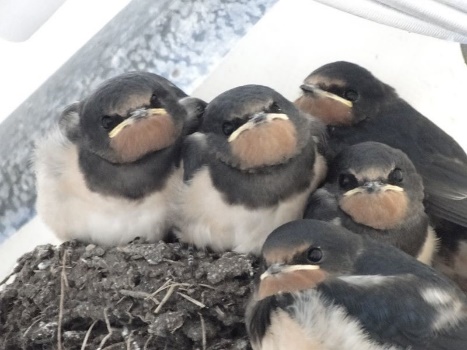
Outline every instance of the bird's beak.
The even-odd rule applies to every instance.
[[[140,108],[130,113],[130,116],[123,121],[114,128],[109,132],[109,137],[112,138],[116,137],[124,128],[133,124],[138,120],[147,118],[153,116],[167,114],[166,110],[162,108],[152,108],[148,109],[144,108]]]
[[[228,139],[228,142],[232,142],[243,132],[253,128],[259,124],[270,122],[277,119],[284,120],[289,120],[288,115],[281,113],[269,113],[262,112],[254,114],[247,122],[233,132]]]
[[[312,265],[308,264],[304,265],[293,265],[277,264],[273,264],[260,276],[260,280],[262,281],[267,278],[270,277],[280,274],[284,274],[289,273],[296,271],[311,270],[318,270],[321,268],[317,265]]]
[[[312,289],[316,287],[320,283],[326,279],[326,272],[317,265],[296,265],[272,264],[260,277],[259,285],[257,290],[256,297],[260,300],[272,295],[283,293],[291,293],[303,290]]]
[[[391,191],[398,192],[402,192],[405,190],[404,189],[398,186],[387,184],[385,184],[379,181],[367,181],[361,186],[348,191],[343,194],[344,197],[348,197],[359,193],[371,193]]]
[[[318,96],[330,98],[343,104],[350,108],[352,108],[353,104],[352,102],[337,95],[324,90],[315,85],[311,84],[302,84],[300,87],[303,92],[314,94]]]

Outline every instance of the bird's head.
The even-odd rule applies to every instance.
[[[106,81],[97,88],[90,96],[68,108],[63,114],[60,122],[67,132],[80,146],[112,163],[129,163],[140,159],[148,154],[168,148],[174,144],[180,139],[189,113],[179,101],[187,97],[184,93],[165,79],[155,74],[144,72],[134,72],[120,75]]]
[[[378,142],[363,142],[349,147],[337,155],[330,167],[328,178],[332,191],[336,194],[339,207],[356,222],[377,229],[390,229],[403,224],[406,217],[412,213],[419,213],[422,207],[422,202],[424,194],[422,180],[409,158],[401,151]]]
[[[244,170],[248,170],[286,163],[289,160],[299,154],[310,139],[308,120],[302,116],[293,104],[275,91],[265,86],[253,85],[246,85],[229,90],[218,96],[207,106],[200,129],[207,136],[211,149],[219,159],[230,166]]]
[[[302,94],[295,102],[298,108],[314,116],[323,121],[326,125],[335,126],[347,126],[354,125],[377,113],[384,100],[395,94],[393,89],[376,78],[366,69],[356,64],[343,61],[339,61],[327,64],[315,70],[308,76],[300,87]]]
[[[258,280],[257,297],[260,300],[270,296],[282,293],[291,293],[314,288],[329,277],[347,275],[353,271],[353,263],[356,259],[362,247],[361,238],[341,227],[317,220],[298,220],[282,225],[271,233],[266,240],[262,248],[263,271]]]

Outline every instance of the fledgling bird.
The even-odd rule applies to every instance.
[[[350,146],[339,153],[329,165],[329,170],[324,185],[310,196],[303,218],[328,221],[342,226],[355,233],[365,235],[393,245],[426,264],[430,264],[437,245],[436,235],[430,226],[428,216],[424,213],[423,199],[424,195],[422,180],[409,158],[401,151],[381,143],[375,142],[365,142]]]
[[[257,85],[245,85],[224,92],[209,103],[203,115],[199,131],[186,138],[183,153],[184,178],[185,184],[180,190],[177,202],[177,224],[174,231],[182,241],[201,247],[209,247],[217,251],[232,250],[242,253],[258,253],[267,235],[275,228],[284,223],[301,217],[308,197],[325,175],[326,165],[322,153],[324,125],[298,111],[292,103],[270,88]]]
[[[457,142],[427,118],[421,114],[400,97],[392,87],[382,82],[366,69],[354,63],[339,61],[324,65],[311,73],[301,86],[303,94],[294,102],[300,109],[318,118],[328,125],[329,149],[335,154],[350,145],[367,141],[380,142],[401,150],[408,156],[423,179],[425,195],[425,208],[440,239],[440,256],[436,256],[437,265],[452,276],[460,274],[464,276],[467,265],[467,155]],[[467,285],[467,274],[464,283]]]
[[[298,220],[279,227],[267,239],[262,249],[263,273],[256,279],[254,293],[247,308],[246,323],[251,342],[254,350],[307,350],[312,349],[345,350],[459,350],[467,348],[467,297],[448,279],[431,268],[392,246],[349,231],[342,227],[318,220]]]
[[[74,239],[109,246],[113,246],[126,243],[137,237],[150,241],[162,239],[167,235],[173,220],[170,203],[176,189],[182,181],[182,170],[180,166],[181,146],[184,135],[195,127],[204,106],[202,101],[187,97],[185,93],[163,77],[147,72],[133,72],[120,75],[106,81],[86,98],[69,106],[60,116],[57,127],[37,144],[35,159],[37,182],[37,212],[61,240]]]

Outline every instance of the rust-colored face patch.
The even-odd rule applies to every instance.
[[[122,163],[131,162],[136,160],[149,153],[163,149],[173,144],[180,134],[181,129],[177,128],[169,114],[161,114],[148,117],[137,121],[121,130],[118,135],[110,140],[110,146],[116,153]]]
[[[296,130],[293,124],[290,120],[275,119],[269,122],[259,124],[252,128],[243,132],[230,143],[233,156],[239,161],[241,169],[248,169],[265,166],[279,164],[293,157],[297,152],[297,141]]]
[[[386,191],[375,193],[357,193],[347,196],[342,197],[339,201],[339,207],[356,222],[377,229],[391,229],[400,223],[405,217],[407,213],[409,200],[405,192]]]
[[[263,256],[265,261],[268,266],[275,264],[287,264],[293,261],[294,257],[304,252],[310,247],[310,243],[304,243],[301,245],[294,247],[294,249],[287,248],[277,248],[271,249],[265,252],[263,252]]]
[[[318,269],[316,270],[300,270],[284,273],[279,273],[272,275],[270,275],[263,279],[260,283],[257,295],[258,299],[261,300],[267,297],[280,293],[289,293],[314,288],[321,282],[325,280],[326,274],[322,269]]]
[[[353,115],[352,108],[342,103],[331,98],[320,95],[316,95],[304,94],[294,102],[299,109],[318,118],[327,125],[337,126],[342,125],[351,125],[352,123]]]

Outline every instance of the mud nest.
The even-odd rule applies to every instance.
[[[40,246],[20,259],[16,268],[13,282],[2,284],[0,294],[0,349],[6,349],[204,349],[250,349],[244,323],[244,310],[250,294],[253,275],[259,262],[253,257],[230,252],[220,254],[189,249],[177,243],[167,243],[161,242],[154,244],[135,242],[123,247],[107,248],[70,241],[58,247],[50,245]]]

